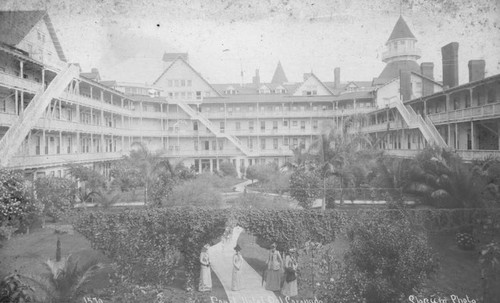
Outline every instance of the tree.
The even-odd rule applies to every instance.
[[[52,177],[40,177],[35,180],[35,185],[36,199],[44,205],[44,214],[48,215],[55,221],[59,220],[73,208],[75,203],[77,192],[77,187],[75,182],[69,179],[65,178]]]
[[[139,148],[131,150],[130,156],[124,158],[131,166],[139,172],[142,183],[145,189],[144,196],[144,201],[147,205],[150,201],[151,190],[156,186],[155,184],[161,181],[159,177],[165,178],[166,176],[175,177],[175,166],[172,166],[168,159],[164,158],[158,153],[153,153],[144,145],[140,143],[134,143]],[[156,200],[152,202],[159,202]]]
[[[359,164],[362,158],[370,158],[371,154],[363,150],[370,142],[363,133],[351,131],[358,120],[362,118],[356,116],[345,120],[339,125],[326,124],[315,142],[312,143],[308,151],[313,155],[316,160],[317,166],[316,166],[322,181],[324,195],[323,200],[322,209],[326,209],[326,181],[329,176],[335,176],[339,179],[340,191],[340,202],[343,203],[343,193],[342,188],[352,183],[355,175],[353,169],[355,163]]]
[[[104,176],[98,172],[88,167],[83,166],[78,164],[68,164],[68,171],[69,175],[76,179],[78,181],[84,183],[84,189],[90,192],[98,190],[100,188],[106,187],[106,181]]]

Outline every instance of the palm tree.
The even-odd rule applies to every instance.
[[[359,132],[350,132],[350,127],[346,126],[349,124],[356,124],[349,119],[338,127],[331,124],[324,125],[323,130],[316,141],[311,144],[308,151],[312,154],[315,155],[323,181],[323,200],[322,209],[326,209],[326,179],[330,176],[335,176],[339,179],[340,193],[340,201],[343,202],[343,185],[347,184],[352,178],[353,174],[351,165],[356,161],[356,154],[359,152],[362,145],[366,140],[363,134]]]
[[[451,208],[471,208],[481,206],[481,195],[486,185],[482,179],[477,177],[472,168],[464,163],[460,157],[446,150],[436,147],[432,147],[424,150],[416,156],[409,170],[409,174],[410,182],[406,190],[431,199],[436,204],[440,207]]]
[[[84,288],[92,279],[98,273],[106,267],[96,259],[86,262],[81,262],[80,258],[73,255],[69,255],[58,262],[50,260],[43,263],[48,272],[40,277],[23,277],[32,282],[38,288],[42,290],[45,295],[43,302],[59,303],[76,302],[84,293]]]
[[[136,166],[140,169],[144,184],[145,189],[144,198],[144,203],[147,204],[149,200],[148,194],[154,182],[156,182],[161,172],[168,172],[173,178],[175,175],[175,170],[168,159],[162,157],[160,153],[153,153],[143,144],[137,142],[133,144],[139,148],[130,152],[130,156],[126,158],[132,166]]]

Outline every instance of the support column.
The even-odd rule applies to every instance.
[[[19,110],[18,112],[19,107],[19,103],[18,98],[19,100],[18,94],[18,90],[15,90],[15,114],[18,115],[19,115]]]
[[[455,149],[459,149],[458,142],[458,123],[455,123]]]
[[[62,140],[62,131],[59,131],[59,149],[58,154],[62,154],[63,153],[62,150],[63,141]]]
[[[77,132],[76,147],[75,149],[74,147],[74,152],[77,153],[81,152],[80,151],[80,132]]]
[[[19,64],[20,70],[20,78],[24,78],[24,61],[20,60],[19,63],[20,61],[20,66]]]
[[[93,110],[91,106],[90,109],[90,124],[93,125],[94,125],[94,121],[95,122],[93,118]]]
[[[46,88],[45,81],[45,70],[46,69],[42,68],[42,73],[41,78],[43,90],[47,89]]]
[[[451,137],[451,126],[450,124],[446,125],[448,126],[448,137],[447,144],[450,146],[452,146]]]
[[[77,122],[81,122],[80,115],[80,106],[78,103],[76,106],[76,117],[75,121]]]
[[[93,135],[94,134],[90,133],[90,138],[91,152],[94,153],[95,151],[94,146]]]
[[[43,148],[42,149],[41,154],[48,154],[48,152],[46,152],[47,145],[46,142],[46,133],[44,128],[42,131],[42,144],[41,144]]]
[[[472,119],[470,123],[471,125],[471,150],[474,150],[475,149],[474,132],[474,125]]]

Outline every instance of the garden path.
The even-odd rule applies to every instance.
[[[234,247],[236,246],[238,238],[243,229],[239,226],[234,228],[228,238],[211,247],[208,251],[213,270],[216,274],[221,282],[225,290],[230,303],[253,302],[276,302],[277,299],[274,293],[265,289],[262,283],[262,278],[243,258],[241,278],[242,284],[242,289],[238,291],[231,291],[232,270],[233,270],[232,260],[234,253]]]

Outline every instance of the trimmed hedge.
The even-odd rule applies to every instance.
[[[180,253],[183,257],[187,278],[187,287],[193,287],[199,268],[199,254],[204,244],[216,241],[230,231],[238,224],[255,235],[265,243],[276,242],[280,250],[290,247],[299,247],[309,240],[325,243],[333,242],[336,232],[343,223],[343,216],[338,212],[330,211],[322,213],[315,211],[291,210],[234,210],[187,208],[164,208],[166,209],[127,210],[119,213],[81,212],[74,225],[76,230],[86,237],[91,243],[92,247],[101,251],[117,263],[121,273],[141,283],[167,284],[177,260],[176,253]]]

